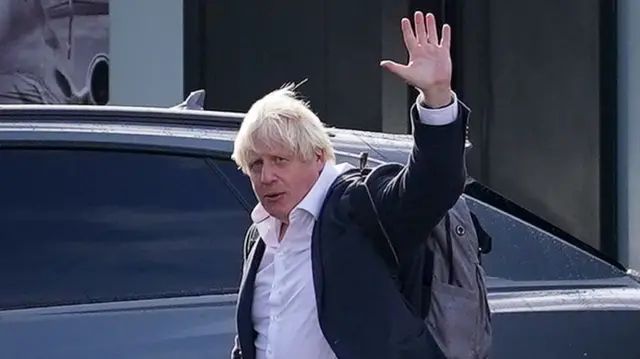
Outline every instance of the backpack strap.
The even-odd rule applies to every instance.
[[[449,212],[446,212],[444,220],[444,224],[446,229],[445,231],[447,247],[446,252],[448,264],[448,274],[449,272],[448,281],[449,286],[454,284],[455,273],[452,238],[451,229],[451,221]]]
[[[245,236],[243,248],[243,257],[245,261],[248,257],[253,247],[260,237],[256,224],[252,224],[247,231]]]
[[[374,214],[374,218],[382,236],[374,236],[377,246],[384,248],[380,253],[387,254],[382,257],[391,271],[394,281],[398,281],[400,270],[400,261],[394,246],[381,220],[374,200],[370,190],[364,181],[362,185],[367,195],[369,202],[369,204]]]
[[[365,191],[369,206],[373,212],[373,216],[359,219],[360,224],[365,230],[369,228],[373,225],[377,226],[381,235],[372,234],[373,243],[378,253],[384,260],[391,274],[392,278],[397,284],[400,290],[402,287],[400,277],[400,261],[394,246],[381,220],[372,194],[365,180],[366,176],[371,170],[366,167],[368,156],[367,152],[360,153],[360,164],[361,180],[359,185]],[[371,218],[376,222],[371,224]]]

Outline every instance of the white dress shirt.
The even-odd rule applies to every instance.
[[[252,309],[252,319],[257,335],[255,341],[256,359],[330,359],[336,357],[323,335],[318,322],[312,273],[310,246],[313,228],[328,190],[334,181],[339,175],[353,166],[349,164],[326,163],[317,181],[305,197],[291,212],[289,224],[282,241],[278,241],[281,226],[278,220],[270,216],[260,204],[255,207],[251,216],[265,245],[265,251],[256,276],[255,287]],[[417,99],[420,121],[430,125],[445,125],[454,121],[458,113],[457,99],[454,93],[454,103],[442,109],[428,109],[419,105],[421,98]]]

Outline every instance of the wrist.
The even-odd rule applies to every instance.
[[[425,107],[434,109],[446,107],[450,105],[454,100],[450,86],[426,90],[419,89],[421,95],[421,99],[420,104]]]

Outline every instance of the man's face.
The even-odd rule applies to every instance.
[[[288,223],[288,217],[293,208],[302,200],[313,186],[322,171],[325,162],[323,154],[317,154],[311,161],[302,161],[298,155],[286,150],[281,146],[273,146],[269,148],[262,146],[250,161],[249,175],[255,192],[261,204],[269,214],[283,222]]]

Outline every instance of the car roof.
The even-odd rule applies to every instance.
[[[122,142],[133,141],[139,144],[185,145],[195,148],[201,146],[206,149],[229,150],[245,114],[232,112],[147,107],[119,106],[45,105],[0,105],[0,138],[7,140],[19,137],[36,140],[60,140],[64,137],[71,137],[75,140],[94,141],[105,141],[105,134],[109,135],[109,140]],[[380,133],[350,129],[326,128],[337,151],[352,155],[368,150],[371,159],[388,162],[405,162],[411,150],[412,140],[411,135]],[[208,140],[218,140],[215,145]]]

